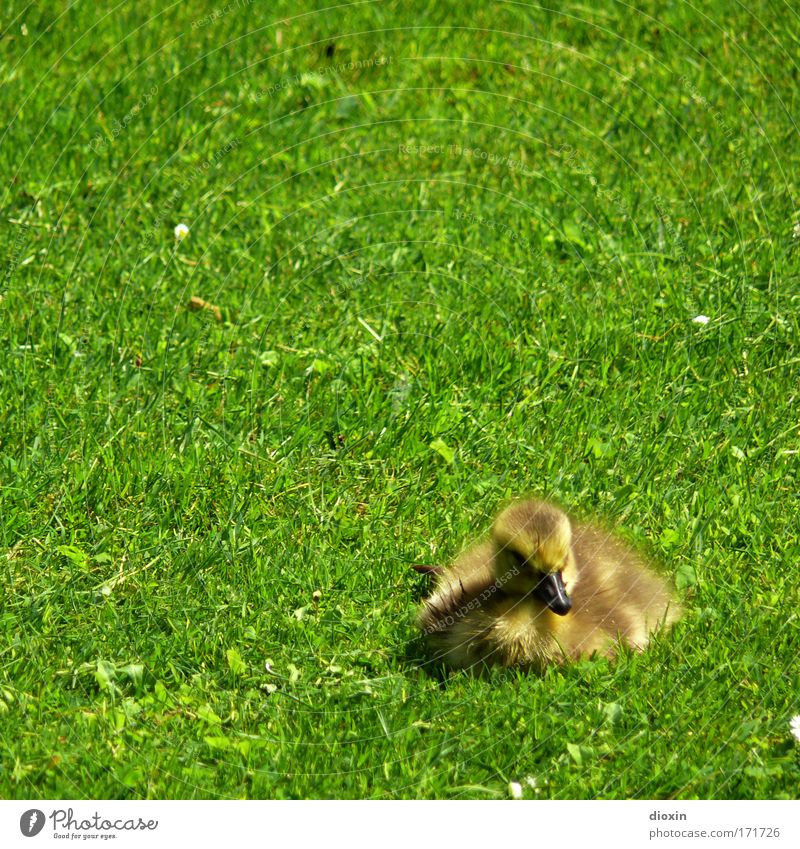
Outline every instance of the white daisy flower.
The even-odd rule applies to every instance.
[[[510,782],[508,786],[509,793],[512,799],[518,800],[523,798],[523,790],[521,784],[517,782]]]
[[[800,741],[800,715],[795,715],[790,721],[790,729],[792,734],[796,740]]]
[[[177,241],[181,241],[186,238],[189,232],[189,229],[187,225],[183,223],[180,223],[175,226],[174,231],[175,238]]]
[[[705,325],[709,323],[710,319],[707,315],[696,315],[692,320],[692,322],[698,324]]]
[[[800,239],[800,222],[798,222],[794,225],[793,230],[793,237],[796,239]]]

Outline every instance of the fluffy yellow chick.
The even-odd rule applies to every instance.
[[[419,624],[435,652],[434,659],[456,668],[480,668],[492,664],[542,669],[549,664],[596,654],[613,657],[620,643],[642,651],[655,628],[671,625],[681,613],[666,582],[649,569],[639,554],[604,531],[591,525],[573,523],[562,510],[544,501],[526,500],[511,505],[496,517],[489,539],[470,548],[447,569],[437,570],[437,585],[419,615]]]

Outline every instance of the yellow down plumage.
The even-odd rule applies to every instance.
[[[645,648],[654,629],[672,624],[681,614],[667,583],[651,569],[637,552],[605,531],[591,525],[572,522],[562,510],[544,501],[526,500],[511,505],[496,518],[489,539],[468,549],[448,568],[440,570],[433,593],[424,603],[418,621],[434,652],[434,660],[456,668],[481,668],[493,664],[543,669],[546,665],[595,654],[613,657],[621,643],[639,651]]]

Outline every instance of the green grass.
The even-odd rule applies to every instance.
[[[109,14],[102,4],[13,4],[3,16],[0,259],[0,797],[506,797],[508,782],[536,778],[535,798],[794,798],[800,785],[800,749],[789,734],[789,717],[800,712],[798,605],[800,241],[796,236],[798,17],[775,3],[641,4],[568,4],[559,12],[513,2],[402,3],[389,0],[324,10],[323,4],[254,3],[208,19],[215,7],[127,3]],[[684,620],[643,655],[583,662],[539,676],[499,671],[487,680],[430,675],[413,619],[427,583],[409,564],[444,561],[485,530],[506,497],[533,491],[610,522],[664,564],[688,610]],[[222,317],[185,306],[192,296],[219,307]],[[176,246],[172,227],[182,220],[191,234]]]

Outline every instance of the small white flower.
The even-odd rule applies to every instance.
[[[708,316],[700,314],[702,315],[698,315],[692,319],[692,322],[698,324],[705,325],[709,323],[710,319]]]
[[[792,233],[795,239],[800,239],[800,222],[798,222],[794,225]]]
[[[797,715],[791,718],[790,725],[790,729],[793,736],[800,742],[800,715]]]
[[[508,786],[509,792],[512,799],[523,799],[523,790],[521,784],[517,782],[510,782]]]
[[[525,782],[531,789],[536,790],[538,789],[538,783],[536,777],[532,776],[526,776],[524,780]]]
[[[189,232],[189,229],[187,225],[183,223],[180,223],[175,226],[174,231],[175,238],[177,241],[181,241],[186,238]]]

